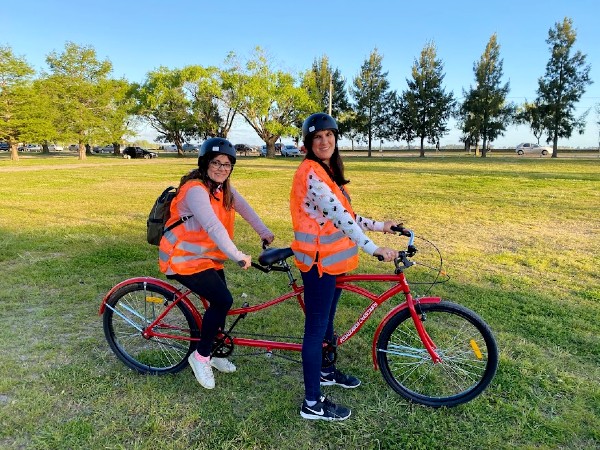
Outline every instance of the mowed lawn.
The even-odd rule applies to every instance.
[[[138,275],[159,276],[156,249],[145,242],[145,218],[156,196],[196,164],[193,156],[182,159],[162,155],[156,160],[124,160],[107,155],[93,156],[82,162],[70,157],[29,156],[16,163],[0,156],[0,448],[37,449],[589,449],[600,448],[600,164],[599,158],[476,158],[464,156],[441,158],[345,158],[355,211],[374,218],[398,220],[440,248],[450,281],[432,287],[430,293],[463,304],[480,314],[493,328],[501,352],[498,373],[489,388],[472,402],[452,409],[433,409],[410,404],[393,392],[373,368],[370,351],[373,332],[385,311],[378,312],[355,337],[340,348],[338,367],[362,378],[363,386],[353,390],[324,388],[336,401],[352,407],[352,417],[341,424],[301,420],[298,410],[304,394],[299,354],[281,354],[292,359],[247,355],[247,349],[236,348],[233,359],[239,370],[234,374],[216,374],[216,388],[209,392],[198,385],[189,367],[174,376],[142,376],[126,368],[109,350],[98,311],[103,295],[117,282]],[[288,205],[292,177],[300,159],[239,158],[233,174],[234,184],[277,236],[274,246],[289,246],[292,236]],[[253,305],[286,290],[287,280],[278,273],[266,275],[227,264],[228,282],[238,302],[244,292]],[[264,322],[286,335],[289,324],[302,322],[296,305],[284,305]],[[260,251],[260,240],[241,219],[236,227],[237,244],[256,258]],[[351,325],[367,305],[343,296],[338,315],[340,329]],[[384,273],[391,268],[362,253],[359,271]],[[426,240],[417,240],[421,262],[436,266],[435,253]],[[376,244],[403,248],[407,239],[390,235],[372,234]],[[415,281],[430,281],[436,273],[418,268],[406,274]],[[426,294],[428,285],[416,285],[416,293]]]

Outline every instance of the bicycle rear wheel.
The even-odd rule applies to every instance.
[[[139,282],[124,286],[113,293],[107,302],[103,318],[103,325],[105,336],[111,348],[118,358],[130,368],[144,374],[163,374],[180,372],[188,363],[187,358],[194,350],[196,343],[192,338],[199,339],[200,332],[191,312],[182,302],[177,303],[157,325],[153,330],[174,336],[174,338],[154,337],[147,339],[141,333],[157,318],[173,300],[175,293],[163,287],[147,282]]]
[[[495,374],[498,362],[497,344],[489,327],[477,314],[462,306],[449,302],[444,301],[434,304],[419,304],[417,311],[422,313],[421,320],[427,332],[435,344],[437,353],[441,358],[441,363],[434,363],[419,337],[408,309],[404,309],[393,316],[383,328],[376,345],[378,365],[386,382],[399,394],[410,401],[432,407],[454,406],[470,401],[482,392],[488,386]]]

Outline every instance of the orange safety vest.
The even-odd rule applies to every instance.
[[[299,270],[306,272],[316,263],[321,276],[324,272],[335,276],[355,269],[358,265],[358,248],[354,242],[333,225],[332,220],[325,220],[322,225],[315,219],[309,216],[305,209],[309,183],[307,179],[311,170],[322,180],[326,183],[352,217],[356,216],[351,207],[349,198],[344,194],[340,188],[317,162],[309,160],[304,160],[296,171],[293,182],[293,187],[290,198],[290,208],[294,232],[294,240],[291,245],[295,258],[295,263]]]
[[[159,246],[159,267],[162,273],[187,275],[213,268],[218,270],[224,267],[223,263],[228,258],[217,246],[204,229],[197,222],[194,217],[164,233]],[[234,208],[226,211],[222,201],[222,193],[218,193],[216,198],[211,195],[210,202],[214,212],[226,229],[230,238],[233,238],[235,212]],[[185,183],[171,203],[170,210],[170,218],[166,223],[166,227],[177,221],[180,217],[178,205],[184,199],[187,192],[192,187],[199,186],[208,191],[207,187],[200,181],[192,180]]]

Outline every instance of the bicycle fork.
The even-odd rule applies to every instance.
[[[410,314],[413,320],[415,327],[420,338],[427,351],[432,359],[433,363],[442,363],[441,359],[436,351],[436,345],[426,331],[423,325],[425,318],[425,314],[422,312],[417,312],[414,301],[411,294],[407,294],[407,302]],[[418,307],[418,302],[416,304]]]

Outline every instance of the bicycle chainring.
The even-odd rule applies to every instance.
[[[225,332],[221,331],[214,340],[211,356],[220,358],[224,358],[229,356],[233,352],[234,346],[233,339]]]
[[[325,341],[322,351],[322,367],[327,368],[333,366],[337,360],[337,345],[329,341]]]

